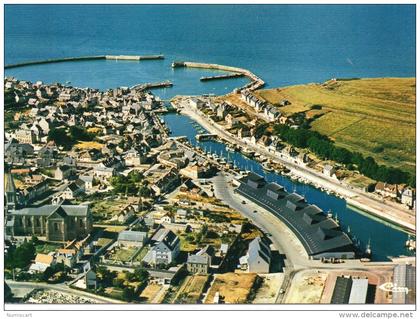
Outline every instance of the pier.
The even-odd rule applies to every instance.
[[[166,81],[150,83],[146,83],[140,84],[135,85],[130,88],[132,90],[137,90],[142,91],[157,88],[173,87],[173,83],[168,80]]]
[[[200,78],[200,81],[206,81],[217,80],[226,79],[242,77],[244,76],[244,74],[238,73],[233,73],[231,74],[225,74],[213,76],[203,77]]]
[[[130,60],[134,61],[147,60],[159,60],[164,59],[164,56],[162,55],[152,55],[142,56],[120,55],[106,55],[105,58],[107,60]]]
[[[69,57],[48,59],[36,61],[30,61],[24,62],[5,65],[4,68],[7,69],[29,66],[34,65],[46,64],[66,62],[88,61],[93,60],[123,60],[130,61],[153,60],[159,60],[164,59],[164,55],[148,55],[142,56],[134,55],[136,56],[126,55],[97,55],[93,56]]]
[[[246,89],[246,90],[253,91],[258,89],[264,86],[265,82],[260,78],[256,75],[250,71],[245,69],[235,67],[216,64],[203,63],[195,62],[188,62],[174,61],[171,66],[174,68],[180,67],[195,68],[212,69],[225,71],[234,73],[235,74],[241,74],[241,76],[245,76],[250,79],[251,82],[244,86],[240,88],[234,90],[236,93]]]

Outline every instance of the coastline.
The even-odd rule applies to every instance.
[[[246,143],[238,138],[224,131],[222,127],[219,127],[203,116],[203,115],[188,108],[182,107],[180,113],[189,117],[197,122],[212,134],[216,134],[222,139],[238,145],[242,147],[246,147],[258,152],[269,158],[274,162],[278,162],[286,166],[290,170],[292,174],[305,180],[314,185],[320,185],[324,188],[344,198],[347,203],[385,221],[396,225],[400,227],[405,231],[411,233],[415,233],[416,229],[415,224],[415,216],[409,213],[372,198],[358,190],[345,188],[342,183],[328,178],[313,170],[303,166],[300,166],[280,158],[257,145]]]

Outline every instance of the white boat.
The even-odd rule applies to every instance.
[[[268,165],[270,164],[265,163],[263,164],[262,165],[263,170],[270,172],[274,171],[272,167],[270,166]]]

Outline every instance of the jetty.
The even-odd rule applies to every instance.
[[[232,73],[230,74],[225,74],[213,76],[202,77],[201,76],[200,81],[208,81],[215,80],[226,79],[242,77],[244,76],[244,74],[238,73]]]
[[[131,60],[135,61],[148,60],[159,60],[164,59],[164,56],[162,55],[151,55],[141,56],[135,55],[137,56],[127,55],[106,55],[105,58],[107,60]]]
[[[173,83],[168,80],[167,81],[148,83],[138,84],[131,87],[129,88],[132,90],[137,90],[141,91],[158,88],[171,87],[173,86]]]
[[[237,74],[242,74],[240,75],[245,76],[250,79],[250,83],[240,88],[236,89],[233,91],[237,93],[243,90],[247,90],[252,91],[256,90],[264,86],[265,82],[260,78],[256,75],[250,71],[246,69],[235,67],[216,64],[205,63],[195,62],[188,62],[174,61],[172,64],[172,68],[186,67],[189,68],[195,68],[212,69],[225,71],[230,72]]]
[[[95,55],[93,56],[67,57],[61,58],[56,58],[34,61],[30,61],[24,62],[5,65],[4,68],[7,69],[29,66],[34,65],[46,64],[66,62],[88,61],[91,60],[123,60],[130,61],[153,60],[159,60],[164,59],[164,55],[147,55],[143,56],[135,55]]]

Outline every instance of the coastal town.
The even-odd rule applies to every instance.
[[[161,114],[186,113],[200,128],[196,141],[214,140],[224,143],[231,152],[237,152],[260,163],[265,172],[272,172],[316,187],[352,202],[355,206],[413,233],[415,220],[415,188],[408,185],[379,182],[364,190],[346,183],[346,168],[332,161],[321,160],[306,150],[294,147],[273,134],[268,134],[271,125],[280,124],[297,130],[304,121],[283,115],[282,107],[292,103],[284,98],[275,106],[260,98],[254,91],[265,83],[249,71],[243,75],[251,79],[250,83],[226,96],[178,96],[167,103],[149,91],[150,85],[117,88],[104,91],[61,84],[32,83],[11,77],[4,78],[5,101],[5,295],[9,303],[193,303],[217,304],[230,303],[330,303],[347,304],[388,303],[409,304],[415,301],[415,258],[408,256],[396,256],[385,262],[371,261],[371,246],[360,247],[333,213],[324,211],[297,193],[287,191],[284,187],[249,169],[239,167],[234,161],[199,146],[184,136],[172,136]],[[409,237],[406,244],[411,253],[415,251],[415,240]],[[237,77],[243,69],[226,69]],[[174,62],[173,67],[189,65]],[[202,63],[190,67],[206,67]]]

